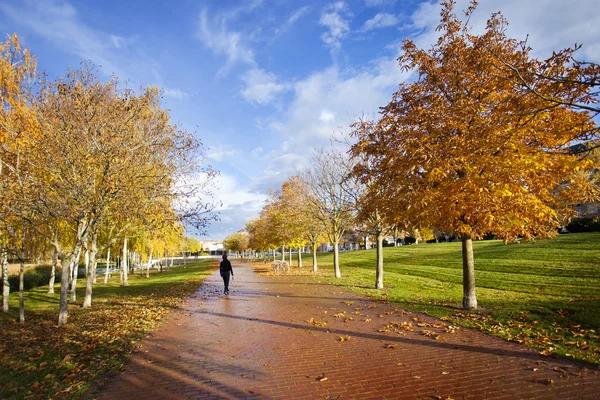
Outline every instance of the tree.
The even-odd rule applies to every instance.
[[[343,183],[352,169],[347,156],[339,151],[334,149],[326,150],[320,149],[315,151],[312,163],[312,168],[306,170],[302,177],[307,186],[309,194],[308,199],[313,202],[309,207],[315,211],[313,217],[318,219],[326,228],[328,238],[334,247],[334,272],[336,278],[341,278],[339,262],[339,242],[345,231],[351,226],[353,218],[353,196],[349,195],[348,190],[344,188]]]
[[[463,244],[463,307],[470,309],[477,308],[472,241],[490,232],[505,240],[532,239],[553,235],[563,222],[575,213],[570,205],[575,201],[598,199],[599,189],[589,178],[595,163],[568,151],[568,146],[575,141],[588,141],[599,134],[589,112],[547,100],[529,90],[507,65],[520,64],[529,59],[528,69],[534,71],[540,64],[529,55],[529,51],[505,35],[506,20],[499,14],[492,15],[483,34],[479,36],[470,34],[467,25],[457,18],[453,11],[454,3],[445,0],[438,29],[443,34],[430,50],[419,50],[411,40],[405,40],[399,61],[402,69],[416,71],[416,80],[411,83],[402,83],[388,105],[383,108],[377,126],[369,132],[360,133],[353,151],[368,155],[373,161],[372,169],[363,171],[363,178],[373,179],[381,191],[381,198],[407,209],[412,226],[435,226],[442,230],[456,232]],[[556,54],[547,62],[562,66],[564,72],[575,67]],[[527,77],[529,87],[545,88],[534,72]],[[466,21],[478,5],[473,1],[466,12]],[[387,209],[388,218],[392,218],[395,210]],[[561,99],[561,91],[551,94]]]
[[[381,190],[377,183],[369,173],[364,173],[371,171],[373,167],[370,155],[360,151],[355,147],[351,147],[350,152],[355,162],[351,172],[345,181],[344,187],[348,186],[347,192],[355,197],[354,202],[357,208],[356,220],[360,223],[362,232],[373,234],[377,242],[376,255],[376,272],[375,289],[384,289],[383,276],[384,272],[383,253],[383,236],[392,231],[392,227],[397,227],[401,218],[403,210],[397,210],[394,214],[395,218],[393,222],[385,221],[381,210],[387,208],[395,208],[393,204],[382,202]],[[352,124],[353,136],[364,136],[374,129],[374,121],[360,121]]]
[[[233,233],[229,235],[224,239],[223,244],[224,248],[230,251],[242,252],[248,249],[249,243],[249,237],[247,233],[243,231],[239,231]]]
[[[4,312],[8,312],[8,301],[10,290],[8,278],[8,272],[9,230],[13,224],[17,224],[14,211],[15,189],[17,184],[11,171],[15,169],[17,160],[14,156],[5,152],[9,136],[18,133],[31,118],[30,99],[27,83],[35,76],[36,61],[27,49],[22,48],[16,34],[0,44],[0,97],[2,101],[2,109],[0,113],[0,230],[0,263],[2,267],[2,297],[3,303],[2,308]]]
[[[306,210],[306,202],[307,198],[304,196],[306,188],[303,182],[299,176],[296,175],[289,178],[282,184],[276,204],[276,208],[280,219],[284,222],[282,236],[288,244],[290,248],[290,266],[291,264],[291,247],[298,247],[298,266],[302,268],[301,247],[305,246],[307,240],[306,233],[310,225],[312,217]]]

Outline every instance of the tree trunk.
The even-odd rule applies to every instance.
[[[122,278],[123,277],[121,284],[125,286],[128,286],[128,276],[127,255],[127,247],[128,239],[126,238],[125,237],[124,242],[122,256],[121,263]]]
[[[149,278],[150,276],[150,270],[152,263],[152,261],[153,249],[150,249],[150,251],[147,266],[146,273],[146,277]]]
[[[94,284],[98,283],[97,282],[97,266],[98,262],[97,251],[96,249],[96,257],[94,262],[92,265],[93,283]]]
[[[20,258],[19,281],[19,320],[20,324],[25,322],[24,301],[24,263],[21,256]]]
[[[8,268],[7,251],[3,248],[0,257],[0,261],[2,268],[2,312],[9,312],[9,302],[10,286],[8,276]]]
[[[292,265],[292,248],[290,245],[289,250],[289,264],[291,268]]]
[[[466,235],[462,237],[463,272],[463,308],[468,309],[477,309],[477,305],[475,285],[474,260],[473,251],[472,238]]]
[[[105,271],[104,284],[106,284],[108,283],[110,264],[111,266],[110,251],[111,253],[110,245],[107,250],[106,267]]]
[[[58,260],[58,254],[56,248],[53,248],[52,255],[52,261],[51,272],[49,282],[49,287],[48,294],[53,294],[55,293],[54,289],[56,276],[56,271]]]
[[[73,272],[72,271],[71,292],[71,302],[75,302],[77,298],[76,291],[77,286],[78,270],[79,262],[83,246],[82,244],[78,249],[74,263],[71,267]]]
[[[312,250],[313,266],[313,272],[317,272],[318,271],[317,262],[317,245],[316,243],[312,245],[313,252]]]
[[[376,236],[377,242],[376,257],[377,261],[376,272],[376,280],[375,289],[384,289],[383,280],[383,234],[381,231],[377,231]]]
[[[97,233],[95,230],[92,234],[90,247],[87,250],[87,261],[90,265],[87,270],[86,275],[86,287],[83,305],[84,309],[85,308],[91,307],[92,301],[92,295],[93,283],[95,274],[94,265],[96,264],[97,250]]]
[[[298,268],[302,268],[302,247],[299,247],[298,250]]]
[[[285,244],[282,244],[282,261],[285,261]]]
[[[90,263],[90,253],[89,255],[90,250],[88,246],[88,243],[86,243],[86,245],[84,247],[85,252],[84,254],[85,272],[86,278],[88,275],[88,274]]]
[[[71,269],[77,267],[81,251],[83,239],[85,241],[85,236],[84,228],[80,222],[78,225],[76,241],[69,262],[65,263],[64,256],[61,256],[61,265],[63,266],[62,271],[60,296],[58,325],[62,326],[67,323],[68,315],[68,300],[69,278],[71,275]]]
[[[70,271],[71,263],[70,259],[67,263],[64,256],[59,256],[62,267],[61,284],[60,290],[59,311],[59,315],[58,326],[66,325],[68,316],[68,311],[67,307],[69,282],[71,274]],[[74,254],[70,257],[73,258]]]
[[[339,251],[338,247],[339,243],[339,238],[336,236],[334,239],[334,266],[335,278],[341,278],[341,275],[339,263]]]

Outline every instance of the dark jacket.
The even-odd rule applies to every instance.
[[[232,266],[229,260],[225,259],[226,260],[221,261],[220,266],[220,274],[222,275],[226,272],[230,272],[232,276],[233,274]]]

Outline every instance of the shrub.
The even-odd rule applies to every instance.
[[[40,286],[48,285],[51,273],[51,266],[36,266],[36,267],[25,270],[23,278],[24,284],[24,290],[28,290]],[[18,292],[19,288],[19,275],[9,276],[10,292]],[[61,276],[60,268],[57,268],[55,282],[60,282]],[[80,269],[78,276],[81,272]]]
[[[572,233],[589,232],[600,232],[600,218],[576,218],[571,221],[566,227],[567,231]]]

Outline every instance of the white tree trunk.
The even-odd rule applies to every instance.
[[[81,245],[78,250],[76,256],[75,263],[71,266],[72,270],[71,292],[71,302],[75,302],[77,298],[76,292],[77,284],[78,271],[79,261],[81,257],[81,253],[82,251],[83,245]]]
[[[106,267],[104,280],[104,284],[106,284],[108,283],[110,264],[111,264],[110,253],[111,252],[110,245],[107,250]]]
[[[8,263],[7,257],[8,255],[6,250],[2,249],[0,256],[0,261],[2,268],[2,312],[9,312],[9,302],[10,286],[8,278]]]
[[[298,250],[298,267],[301,268],[302,268],[302,247],[299,247]]]
[[[96,250],[96,257],[94,262],[92,266],[93,281],[93,285],[97,283],[97,269],[98,259],[97,255],[98,255]]]
[[[317,272],[318,271],[317,262],[317,245],[316,243],[312,245],[313,253],[312,251],[313,259],[313,272]]]
[[[21,256],[20,258],[19,281],[19,320],[20,324],[25,322],[24,301],[24,263]]]
[[[92,303],[92,292],[95,274],[95,269],[97,253],[97,232],[93,232],[91,240],[91,244],[86,253],[88,257],[87,258],[87,263],[91,265],[86,272],[86,289],[84,298],[83,307],[86,308],[91,307]]]
[[[69,262],[65,262],[64,257],[61,257],[62,272],[60,297],[58,325],[62,326],[66,324],[68,319],[68,300],[69,278],[71,275],[71,270],[77,267],[81,251],[83,238],[85,235],[83,231],[85,229],[80,221],[78,228],[75,244]]]
[[[377,247],[376,251],[377,253],[376,257],[377,261],[376,270],[376,282],[375,289],[384,289],[383,280],[383,235],[381,231],[378,231],[376,235],[377,241]]]
[[[54,249],[53,247],[52,256],[52,260],[51,273],[49,281],[49,287],[48,294],[54,294],[54,290],[56,275],[56,271],[58,260],[58,254],[55,247]]]
[[[282,261],[285,261],[285,244],[282,244]]]
[[[150,270],[152,263],[152,261],[153,249],[150,249],[150,251],[147,266],[146,273],[146,277],[149,278],[150,276]]]
[[[292,248],[290,245],[289,250],[289,264],[291,268],[292,265]]]
[[[85,252],[84,254],[85,272],[87,278],[88,274],[90,263],[90,252],[89,245],[87,242],[84,248]]]
[[[340,266],[339,265],[339,251],[338,247],[339,243],[339,237],[336,235],[334,238],[334,268],[335,278],[341,278]]]
[[[128,239],[126,238],[125,237],[124,242],[121,263],[122,278],[123,277],[122,281],[122,285],[127,286],[128,286],[128,275],[127,254],[127,247]]]
[[[472,238],[468,236],[462,236],[462,243],[463,267],[463,308],[468,309],[477,309],[478,305],[477,304],[475,285],[474,260]]]

